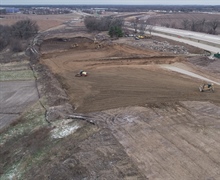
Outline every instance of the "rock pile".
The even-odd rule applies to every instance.
[[[184,46],[176,45],[172,45],[170,44],[166,41],[161,42],[154,40],[152,41],[145,41],[141,42],[139,41],[133,45],[138,46],[144,48],[148,48],[156,51],[163,52],[169,52],[175,54],[189,54],[189,53],[185,47]]]

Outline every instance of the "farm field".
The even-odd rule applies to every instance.
[[[57,15],[45,15],[27,14],[29,15],[23,14],[10,14],[2,16],[3,18],[0,19],[0,24],[3,25],[7,25],[9,26],[21,20],[30,19],[34,21],[38,24],[39,28],[40,31],[44,31],[49,29],[52,28],[62,25],[66,23],[70,20],[76,19],[78,20],[81,16],[77,14],[73,14]]]
[[[11,179],[29,179],[33,180],[46,179],[72,179],[77,180],[86,179],[97,180],[110,179],[119,180],[123,179],[130,180],[138,179],[143,180],[193,180],[220,180],[220,156],[219,152],[220,142],[218,138],[220,130],[220,85],[214,84],[215,92],[200,92],[198,88],[204,80],[163,68],[172,66],[201,76],[216,82],[220,83],[220,61],[216,59],[208,59],[202,50],[186,45],[157,37],[150,39],[136,40],[132,37],[115,40],[108,39],[106,33],[97,34],[79,30],[69,33],[64,30],[79,24],[70,18],[77,19],[79,15],[75,17],[70,17],[67,24],[61,24],[42,26],[42,35],[38,37],[41,42],[38,50],[40,55],[39,62],[31,64],[1,64],[0,80],[1,86],[9,83],[11,87],[6,87],[0,102],[2,112],[17,112],[19,116],[18,122],[14,121],[17,117],[10,117],[14,123],[7,122],[8,128],[0,133],[0,180]],[[88,72],[88,77],[79,77],[74,76],[81,70]],[[10,118],[0,114],[0,124]],[[102,37],[101,41],[95,42],[95,37]]]
[[[33,73],[28,66],[28,62],[22,62],[20,63],[13,63],[5,65],[3,64],[0,65],[1,69],[0,74],[0,85],[1,89],[0,100],[0,131],[5,128],[17,119],[18,119],[25,109],[30,105],[35,103],[38,99],[38,95],[33,74]]]

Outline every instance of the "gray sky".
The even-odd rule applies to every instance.
[[[153,4],[172,5],[180,5],[184,4],[191,5],[220,5],[220,0],[174,0],[170,1],[166,0],[120,0],[122,1],[116,0],[108,0],[110,1],[102,0],[0,0],[0,5],[21,5],[42,4],[40,5],[49,4],[54,5],[58,4],[62,5],[69,4],[144,4],[148,5]]]

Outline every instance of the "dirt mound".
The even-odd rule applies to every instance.
[[[198,57],[195,56],[195,57],[188,58],[188,61],[191,63],[195,65],[202,66],[204,67],[205,65],[205,67],[216,61],[216,59],[210,59],[210,58],[206,56]]]
[[[93,49],[97,48],[98,46],[92,39],[85,37],[75,37],[73,38],[54,38],[46,40],[41,44],[41,51],[43,54],[49,51],[56,51],[72,49],[76,50]]]

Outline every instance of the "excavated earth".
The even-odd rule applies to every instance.
[[[115,108],[139,105],[144,105],[147,103],[158,103],[175,102],[188,100],[197,101],[208,101],[219,102],[219,93],[199,93],[198,87],[202,81],[197,79],[193,79],[187,76],[182,76],[172,72],[161,69],[157,64],[169,64],[177,62],[187,62],[186,57],[169,54],[161,53],[145,49],[138,49],[127,45],[103,43],[101,48],[97,49],[98,45],[94,43],[92,39],[79,37],[77,38],[69,39],[68,42],[57,39],[46,40],[41,47],[41,51],[42,55],[41,62],[49,67],[54,74],[56,74],[69,96],[71,101],[77,112],[92,112]],[[81,70],[87,71],[89,75],[86,77],[74,77]],[[78,47],[72,47],[77,43]],[[206,74],[202,73],[203,77]]]
[[[40,95],[45,94],[28,112],[22,116],[20,120],[0,135],[0,180],[11,179],[29,179],[33,180],[44,179],[52,180],[56,179],[93,180],[119,180],[123,179],[130,180],[216,180],[220,179],[220,142],[219,138],[220,130],[220,87],[215,84],[215,92],[199,92],[198,88],[203,80],[166,69],[165,67],[171,66],[189,71],[219,83],[220,64],[219,60],[210,60],[202,55],[189,57],[190,50],[194,53],[198,51],[189,46],[184,52],[189,51],[184,55],[153,51],[142,46],[135,47],[138,42],[147,44],[148,39],[126,43],[119,41],[105,40],[98,42],[87,36],[65,37],[57,36],[57,38],[49,38],[43,41],[40,47],[41,56],[39,64],[33,66],[39,75],[33,82],[37,83]],[[88,77],[78,77],[74,76],[82,69],[88,72]],[[10,109],[10,92],[4,91],[8,98],[8,106],[4,111]],[[30,104],[35,96],[31,95],[28,99],[22,99]],[[32,90],[27,87],[24,91],[19,91],[22,96],[28,90]],[[47,106],[41,107],[45,100]],[[45,116],[51,122],[47,124]],[[6,68],[3,73],[7,75]]]
[[[190,71],[219,82],[219,78],[215,76],[217,72],[212,68],[212,64],[219,66],[220,62],[199,56],[188,58],[184,56],[161,53],[146,49],[142,49],[114,42],[105,41],[99,44],[88,38],[77,37],[69,39],[55,38],[44,41],[41,46],[42,56],[40,62],[48,67],[56,76],[68,95],[76,113],[86,117],[88,122],[92,122],[96,125],[81,125],[81,129],[62,144],[67,148],[70,142],[78,142],[74,150],[69,150],[70,155],[66,155],[60,162],[73,164],[72,172],[68,165],[63,168],[60,163],[57,168],[48,166],[37,176],[40,177],[47,172],[53,171],[52,175],[62,176],[68,179],[108,179],[179,179],[187,180],[200,179],[220,179],[220,156],[219,152],[220,142],[218,138],[220,130],[220,88],[216,84],[214,93],[208,92],[200,93],[197,88],[204,81],[192,77],[163,69],[160,64],[178,64]],[[88,72],[88,77],[74,77],[81,69]],[[82,141],[77,141],[78,136],[82,138]],[[54,168],[59,170],[55,174]]]

